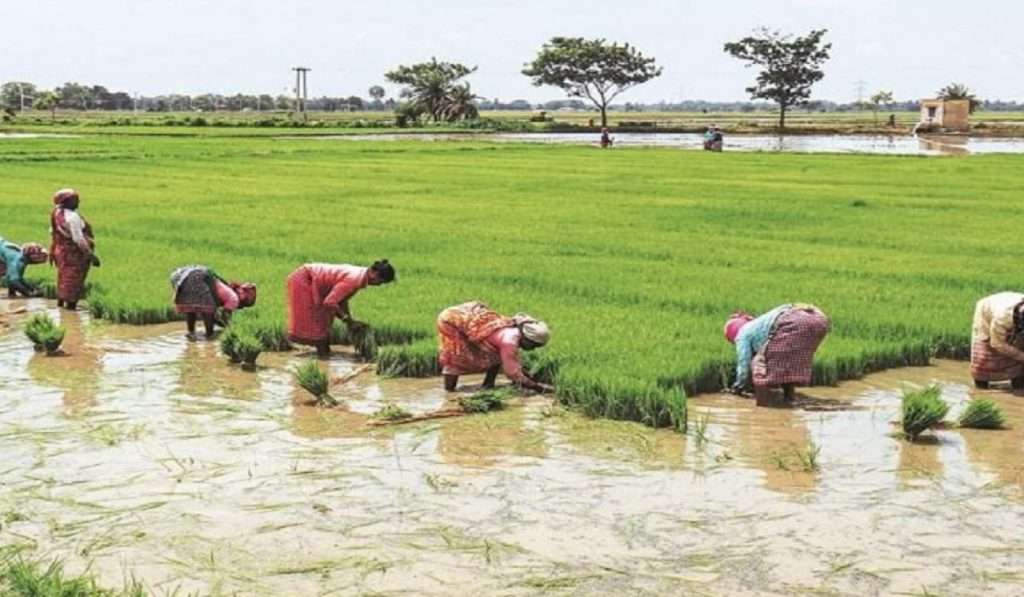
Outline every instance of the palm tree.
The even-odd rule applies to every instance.
[[[966,85],[958,83],[952,83],[938,91],[938,98],[944,100],[967,100],[970,102],[969,111],[972,115],[982,103],[970,90]]]
[[[476,119],[479,115],[478,109],[474,102],[479,97],[472,93],[468,83],[454,86],[448,92],[443,110],[443,118],[450,122],[466,119]]]

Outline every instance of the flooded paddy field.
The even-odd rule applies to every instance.
[[[391,402],[417,413],[435,410],[451,399],[436,380],[379,379],[368,372],[333,390],[349,409],[325,410],[306,405],[289,372],[306,353],[263,354],[258,372],[243,372],[219,358],[216,343],[187,341],[182,324],[125,328],[91,320],[88,315],[59,313],[47,301],[0,301],[8,326],[0,326],[0,469],[0,544],[35,558],[61,558],[74,573],[89,569],[104,585],[117,587],[133,576],[155,594],[524,594],[1021,594],[1024,563],[1024,396],[969,389],[966,364],[942,361],[931,367],[895,370],[832,388],[806,389],[793,409],[755,409],[751,401],[719,394],[691,398],[689,434],[652,430],[635,424],[583,419],[541,398],[523,398],[504,412],[383,428],[369,427],[366,415]],[[933,441],[913,444],[892,437],[901,389],[938,382],[956,414],[973,395],[986,395],[1002,405],[1013,428],[1004,431],[940,430]],[[63,358],[36,354],[21,331],[22,309],[58,315],[68,331]],[[336,378],[362,365],[338,353],[328,365]]]

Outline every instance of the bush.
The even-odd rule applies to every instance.
[[[933,428],[943,421],[949,409],[948,405],[941,400],[941,391],[938,386],[934,385],[920,391],[905,393],[902,400],[902,427],[905,434],[911,441],[915,441],[918,436],[925,431]]]

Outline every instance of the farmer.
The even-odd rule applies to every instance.
[[[291,342],[315,346],[319,357],[326,358],[330,353],[330,337],[332,320],[337,316],[347,327],[352,336],[368,329],[366,324],[353,320],[348,301],[360,290],[369,286],[376,286],[392,282],[396,276],[395,268],[385,259],[374,263],[369,267],[361,267],[352,265],[308,264],[301,266],[288,277],[287,284],[289,307],[289,338]]]
[[[712,125],[704,134],[704,149],[707,151],[721,152],[724,144],[724,136],[720,128],[716,125]]]
[[[971,373],[977,387],[983,389],[989,387],[990,382],[1010,380],[1014,389],[1024,389],[1024,305],[1024,294],[1012,292],[1003,292],[982,299],[977,303],[972,326]]]
[[[53,197],[54,209],[51,215],[51,232],[52,240],[49,259],[51,264],[55,264],[58,270],[57,283],[57,306],[75,311],[78,302],[83,295],[85,282],[90,266],[100,267],[100,262],[94,253],[95,244],[91,226],[77,211],[80,201],[78,191],[68,188],[57,191]]]
[[[25,280],[24,275],[25,270],[28,265],[41,264],[46,262],[48,258],[47,251],[40,245],[36,243],[27,243],[21,247],[0,238],[0,273],[3,277],[7,287],[9,298],[15,298],[20,294],[26,297],[32,297],[39,296],[40,292],[38,288]]]
[[[194,340],[196,323],[199,316],[203,318],[206,338],[212,338],[216,324],[226,327],[234,311],[253,306],[257,298],[256,285],[249,283],[227,282],[208,267],[201,265],[191,265],[178,268],[170,276],[176,313],[186,314],[187,337]],[[219,309],[222,317],[217,318]]]
[[[758,406],[770,405],[770,388],[782,386],[786,400],[791,401],[794,396],[794,386],[811,384],[813,355],[831,328],[826,315],[815,306],[806,304],[786,304],[756,318],[742,312],[736,313],[725,323],[725,338],[736,346],[737,356],[736,379],[731,389],[734,393],[743,393],[752,381]]]
[[[613,138],[610,137],[609,128],[602,128],[601,133],[600,141],[600,145],[602,149],[608,148],[612,146],[614,142]]]
[[[535,381],[525,374],[520,359],[520,349],[530,351],[546,345],[550,338],[550,330],[544,322],[522,313],[509,317],[502,316],[483,303],[474,301],[450,307],[441,312],[437,322],[440,344],[439,360],[443,370],[445,389],[450,392],[456,390],[459,375],[485,373],[484,388],[493,388],[499,370],[503,370],[509,379],[522,387],[539,392],[553,392],[552,386]]]

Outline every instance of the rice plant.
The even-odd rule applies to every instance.
[[[503,409],[506,401],[510,399],[516,392],[508,389],[493,389],[491,390],[483,390],[467,396],[460,397],[458,401],[463,410],[468,414],[484,413]]]
[[[48,314],[40,313],[29,318],[25,325],[25,334],[33,343],[37,351],[44,351],[49,355],[56,354],[65,337],[65,327],[57,325],[55,321]]]
[[[948,412],[949,407],[941,398],[941,390],[936,384],[922,390],[911,392],[905,392],[902,399],[902,428],[905,435],[911,441],[915,441],[920,434],[935,427],[941,423]]]
[[[256,361],[263,349],[263,345],[255,336],[247,334],[240,334],[235,347],[235,352],[245,368],[252,369],[256,367]]]
[[[958,421],[958,425],[964,428],[987,429],[1002,429],[1005,425],[1006,419],[1001,409],[994,401],[987,399],[978,399],[970,402]]]
[[[384,406],[373,415],[373,418],[381,420],[392,421],[399,421],[411,418],[413,415],[405,409],[393,403]]]
[[[233,363],[242,363],[241,353],[239,352],[240,336],[234,328],[230,327],[222,333],[220,340],[220,348],[222,353]]]
[[[338,405],[338,401],[329,394],[329,381],[328,377],[322,370],[318,362],[314,360],[308,360],[306,363],[298,367],[295,371],[295,377],[299,385],[308,392],[313,395],[318,406],[334,406]]]

